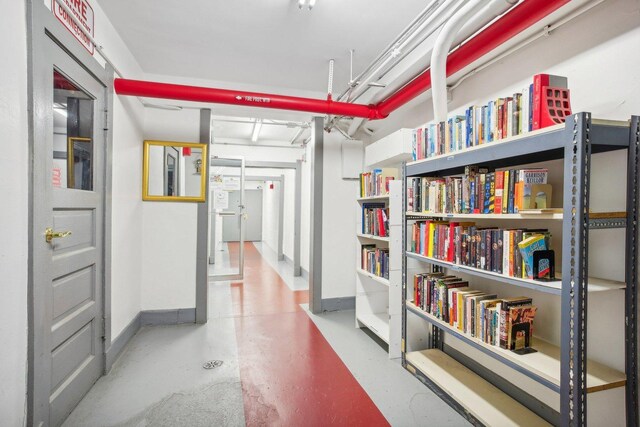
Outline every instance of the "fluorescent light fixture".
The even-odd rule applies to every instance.
[[[309,0],[309,2],[308,7],[310,11],[315,5],[316,3],[316,0]]]
[[[301,10],[304,6],[306,2],[306,0],[299,0],[298,3],[299,10],[300,8]]]
[[[256,119],[256,121],[254,125],[253,131],[251,139],[252,142],[257,142],[260,132],[262,125],[262,120],[260,119]]]

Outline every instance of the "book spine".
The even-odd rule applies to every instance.
[[[494,213],[499,214],[503,214],[503,207],[504,185],[504,181],[505,171],[495,171],[495,204]]]

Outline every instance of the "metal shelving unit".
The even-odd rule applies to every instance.
[[[586,426],[587,407],[586,393],[625,385],[627,426],[638,426],[638,327],[637,310],[640,202],[640,118],[634,115],[629,122],[593,121],[589,113],[580,113],[567,117],[566,123],[458,152],[409,163],[403,166],[402,280],[402,364],[412,373],[475,424],[480,423],[464,405],[440,386],[441,382],[429,378],[429,372],[421,372],[415,361],[418,351],[407,359],[407,318],[410,314],[431,324],[431,348],[443,350],[445,336],[452,336],[519,372],[560,395],[559,418],[552,421],[568,426]],[[407,178],[423,176],[445,176],[462,173],[466,165],[479,165],[493,169],[564,158],[564,179],[563,212],[543,215],[462,215],[436,214],[435,218],[524,219],[562,220],[562,280],[557,282],[540,282],[512,277],[442,261],[407,252],[407,222],[431,216],[426,213],[407,212]],[[540,341],[536,343],[542,354],[553,355],[536,362],[536,358],[524,358],[511,352],[488,345],[453,328],[448,324],[425,312],[408,301],[408,259],[502,283],[558,295],[561,308],[561,343],[559,347]],[[587,359],[587,310],[589,292],[625,289],[625,372],[621,373]],[[628,150],[627,216],[601,214],[590,217],[589,204],[591,154],[621,149]],[[625,283],[588,278],[589,229],[625,228]]]

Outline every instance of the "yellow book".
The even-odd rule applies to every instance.
[[[433,221],[429,223],[429,240],[427,256],[433,258],[434,240],[434,236],[436,225],[447,224],[449,223],[447,221]]]

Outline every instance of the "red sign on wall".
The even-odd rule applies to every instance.
[[[93,37],[95,36],[94,29],[94,12],[87,0],[52,0],[52,10],[54,14],[58,19],[80,42],[89,52],[92,56],[94,53],[94,47],[90,40],[86,35],[74,21],[64,8],[58,3],[64,3],[82,25],[83,29]]]

